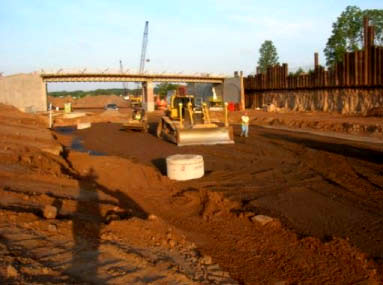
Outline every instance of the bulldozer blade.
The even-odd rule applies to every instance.
[[[124,123],[122,127],[124,128],[122,129],[129,130],[141,131],[146,132],[147,130],[147,124],[144,122],[137,122],[135,123]]]
[[[203,145],[226,144],[234,144],[233,135],[233,131],[232,127],[217,127],[215,128],[202,128],[182,129],[178,129],[177,134],[177,146],[198,145]]]

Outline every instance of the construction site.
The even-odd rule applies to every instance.
[[[310,73],[291,75],[287,64],[268,66],[267,71],[245,76],[240,70],[228,76],[210,74],[148,73],[144,71],[149,22],[145,22],[139,72],[125,72],[121,60],[118,72],[69,71],[39,72],[0,76],[0,284],[334,284],[383,284],[383,47],[374,43],[375,29],[365,17],[363,25],[363,49],[344,53],[344,60],[327,69],[319,64],[318,53],[314,54],[314,70]],[[76,97],[53,96],[46,90],[55,83],[111,82],[140,84],[140,95],[108,95]],[[162,82],[179,84],[163,98],[154,92]]]

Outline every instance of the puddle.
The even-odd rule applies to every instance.
[[[73,134],[74,131],[76,131],[76,127],[74,126],[64,126],[62,127],[55,127],[53,130],[58,133],[60,134],[67,135]]]
[[[93,150],[89,150],[84,147],[83,142],[80,137],[77,137],[72,134],[78,129],[74,126],[64,126],[62,127],[55,127],[54,130],[55,131],[60,134],[65,135],[73,135],[73,138],[70,146],[69,149],[81,152],[85,152],[89,154],[89,155],[98,156],[102,156],[107,154],[100,152],[98,152]]]
[[[89,155],[98,156],[102,156],[107,154],[100,152],[98,152],[93,150],[89,150],[84,147],[83,142],[79,137],[74,137],[72,141],[70,149],[75,150],[81,152],[85,152],[89,154]]]

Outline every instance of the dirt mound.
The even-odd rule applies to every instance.
[[[129,160],[117,157],[109,156],[89,156],[88,154],[84,153],[71,152],[68,158],[70,161],[73,168],[83,176],[89,175],[90,172],[95,177],[95,181],[110,188],[122,190],[120,187],[138,189],[149,188],[164,189],[170,185],[170,181],[159,173],[155,168],[140,164],[135,163]]]
[[[66,114],[61,111],[53,113],[53,127],[66,126],[75,126],[82,123],[94,123],[107,122],[122,123],[126,122],[130,120],[132,115],[132,109],[125,109],[123,113],[117,110],[108,110],[100,112],[91,112],[75,111],[71,113]],[[46,118],[48,115],[46,113]]]
[[[1,150],[0,155],[6,156],[10,153],[14,153],[37,149],[50,153],[58,155],[62,151],[62,147],[60,145],[53,137],[51,133],[47,128],[48,124],[42,117],[24,113],[19,111],[13,107],[0,104],[0,148]]]
[[[124,100],[122,96],[110,95],[100,95],[98,96],[86,96],[82,98],[76,99],[70,96],[62,97],[63,98],[57,97],[48,96],[48,102],[51,103],[55,107],[64,108],[64,103],[71,103],[73,108],[104,108],[108,104],[115,104],[121,108],[129,107],[130,105],[128,101]]]
[[[128,160],[115,157],[92,157],[85,154],[71,152],[66,158],[29,146],[30,142],[23,137],[16,140],[17,144],[1,141],[6,151],[0,154],[0,280],[8,284],[86,284],[93,283],[134,284],[139,283],[166,284],[199,284],[203,283],[220,284],[237,284],[223,269],[198,251],[193,243],[187,240],[183,234],[160,218],[150,213],[151,208],[143,207],[129,196],[130,192],[140,193],[144,191],[153,191],[154,196],[163,194],[171,186],[169,181],[154,168],[134,163]],[[10,121],[4,119],[3,124],[12,126],[14,132],[27,127],[23,122],[28,119],[28,128],[38,125],[38,117],[31,115],[24,115],[13,108],[3,107],[1,115],[5,118],[10,114]],[[46,143],[57,144],[51,136],[46,136]],[[35,132],[46,131],[36,127]]]

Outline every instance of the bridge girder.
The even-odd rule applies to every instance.
[[[180,75],[173,75],[163,74],[159,75],[143,74],[87,74],[83,73],[81,74],[41,74],[42,80],[45,82],[112,82],[149,82],[147,81],[156,82],[169,82],[202,83],[223,83],[226,77],[210,76]]]

